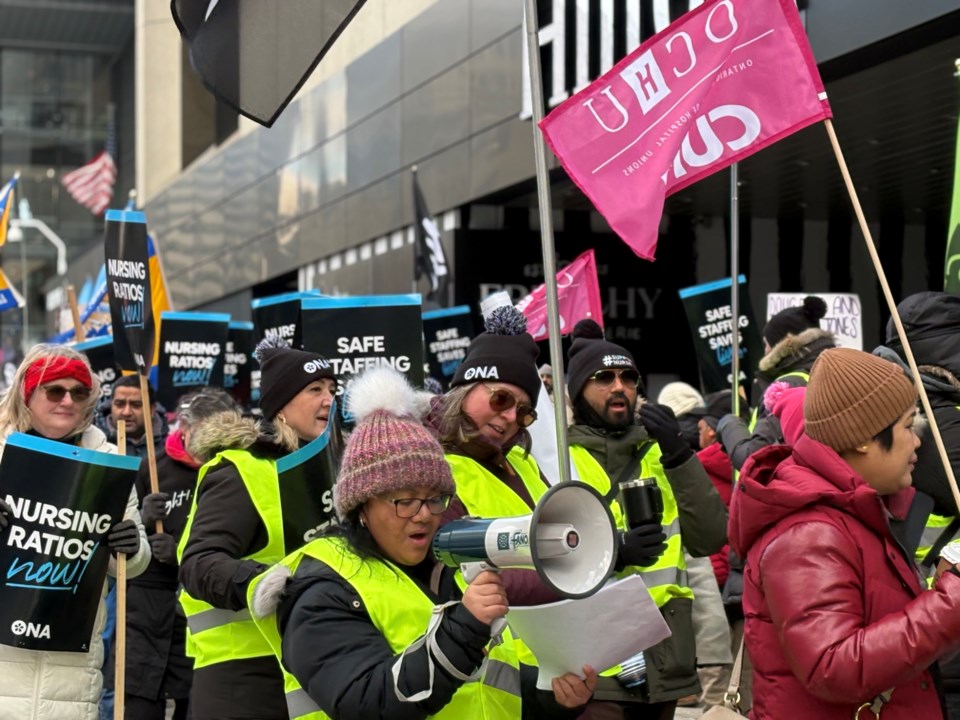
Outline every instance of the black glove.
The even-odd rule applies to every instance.
[[[9,524],[8,516],[12,514],[12,508],[4,501],[0,498],[0,531],[5,530]]]
[[[165,518],[168,516],[167,502],[170,500],[169,495],[165,493],[154,493],[146,495],[143,499],[140,512],[142,521],[145,527],[149,528],[155,526],[156,522]]]
[[[175,566],[178,565],[177,558],[177,543],[172,535],[165,533],[156,533],[148,537],[152,552],[153,557],[162,563]]]
[[[113,526],[109,531],[106,538],[106,544],[114,555],[121,553],[129,556],[134,555],[140,550],[140,537],[139,530],[134,520],[130,519],[125,519]]]
[[[620,568],[630,565],[646,567],[654,564],[657,560],[667,549],[666,538],[661,525],[654,520],[640,525],[622,534],[622,540],[617,564]]]
[[[692,450],[682,436],[679,425],[673,411],[667,406],[650,403],[644,403],[640,409],[640,421],[653,439],[657,441],[663,457],[675,462],[692,454]]]

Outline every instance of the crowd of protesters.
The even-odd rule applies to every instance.
[[[194,390],[164,409],[136,378],[121,377],[98,408],[99,384],[85,356],[65,346],[38,345],[25,356],[0,404],[0,452],[13,432],[103,452],[117,452],[117,425],[125,423],[126,455],[147,457],[146,416],[151,418],[158,487],[153,489],[145,460],[124,514],[103,537],[112,557],[127,556],[126,647],[119,655],[108,631],[113,581],[108,579],[87,653],[49,652],[0,645],[0,717],[43,719],[112,717],[115,658],[125,657],[124,716],[141,720],[361,718],[573,718],[625,720],[674,718],[678,706],[730,706],[753,718],[960,718],[960,664],[950,660],[960,648],[960,567],[937,567],[940,551],[960,533],[960,514],[894,326],[873,353],[840,348],[820,324],[827,307],[813,296],[767,321],[754,387],[703,395],[688,383],[671,383],[650,399],[636,358],[589,319],[573,328],[562,385],[539,355],[521,314],[508,305],[491,313],[444,392],[425,392],[388,367],[371,370],[344,385],[322,355],[266,340],[257,349],[262,381],[256,413],[217,387]],[[494,518],[529,514],[556,479],[543,474],[529,429],[550,403],[563,403],[568,417],[569,459],[576,477],[603,497],[618,528],[614,578],[638,577],[670,629],[669,637],[611,668],[585,666],[538,683],[537,652],[509,630],[492,632],[513,607],[542,605],[563,599],[535,570],[484,571],[470,581],[434,558],[431,541],[441,526],[463,517]],[[931,292],[905,298],[899,310],[952,467],[960,469],[960,297]],[[300,548],[286,547],[278,461],[335,429],[334,400],[340,395],[351,423],[332,496],[337,521]],[[617,485],[637,477],[654,481],[663,503],[660,517],[628,527]],[[9,526],[11,506],[0,498],[0,534]]]

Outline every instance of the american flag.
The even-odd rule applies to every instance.
[[[101,215],[108,206],[113,196],[113,188],[116,181],[117,170],[114,158],[116,154],[116,136],[114,124],[111,120],[108,124],[107,137],[104,150],[85,165],[62,176],[61,183],[70,195],[80,204],[88,208],[95,215]]]

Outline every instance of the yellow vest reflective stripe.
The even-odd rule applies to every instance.
[[[673,598],[693,598],[693,592],[687,585],[686,568],[681,539],[678,506],[671,486],[665,475],[660,459],[661,453],[659,446],[654,443],[641,460],[638,477],[651,477],[655,479],[662,495],[664,508],[662,520],[663,531],[667,538],[667,549],[654,565],[647,567],[628,566],[618,576],[641,575],[656,605],[660,608]],[[582,481],[592,486],[605,496],[611,491],[611,481],[603,468],[584,446],[572,445],[570,449],[571,458]],[[617,498],[610,503],[610,508],[618,527],[622,530],[626,530],[624,514]]]
[[[261,633],[257,630],[247,610],[234,611],[217,608],[206,602],[192,597],[185,589],[178,595],[188,623],[187,654],[194,659],[194,667],[202,667],[232,660],[269,656],[271,652]],[[220,453],[200,469],[190,512],[178,549],[178,559],[182,559],[184,550],[189,540],[201,485],[207,472],[225,459],[235,466],[256,509],[267,530],[268,541],[265,547],[245,558],[269,565],[281,560],[284,551],[280,495],[275,463],[271,460],[256,458],[244,450],[228,450]]]
[[[430,622],[435,606],[433,601],[399,568],[385,561],[360,559],[338,538],[320,538],[284,558],[280,563],[294,574],[304,557],[311,557],[326,564],[355,589],[362,599],[373,624],[381,632],[395,654],[399,654],[422,635]],[[489,650],[487,669],[481,681],[465,682],[445,707],[433,717],[460,720],[473,717],[494,720],[519,718],[521,714],[520,674],[518,661],[510,639],[507,635],[503,644]],[[288,710],[291,720],[315,720],[329,718],[302,688],[296,678],[284,671]],[[282,645],[275,614],[253,620],[279,660],[282,654]],[[248,606],[259,584],[265,573],[252,580],[248,590]]]
[[[934,514],[930,514],[927,520],[921,539],[920,544],[915,553],[915,560],[918,565],[922,562],[946,528],[950,525],[954,518],[946,516],[942,516]],[[936,568],[936,563],[934,563],[929,570],[929,574],[932,575]]]

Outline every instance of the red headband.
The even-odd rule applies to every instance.
[[[78,359],[61,356],[48,356],[35,361],[30,365],[25,374],[23,384],[24,400],[28,402],[36,388],[41,382],[45,383],[60,379],[71,378],[76,380],[88,388],[92,388],[92,380],[90,371],[86,363]]]

